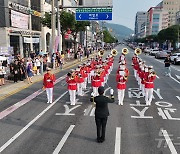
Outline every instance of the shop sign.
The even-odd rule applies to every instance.
[[[36,16],[41,17],[41,13],[37,11],[33,10],[32,9],[22,5],[16,3],[10,2],[9,5],[9,7],[15,10],[29,15],[30,14]]]
[[[40,39],[38,38],[32,38],[24,37],[24,43],[39,43]]]
[[[5,55],[12,54],[14,52],[13,47],[0,47],[0,55]]]
[[[11,11],[11,23],[12,27],[22,28],[23,29],[28,29],[28,15],[22,13],[12,10]]]

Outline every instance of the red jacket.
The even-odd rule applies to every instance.
[[[126,89],[126,81],[128,80],[123,79],[125,78],[120,75],[118,73],[116,76],[117,85],[117,89],[123,90],[121,89]]]
[[[156,78],[156,76],[152,76],[150,77],[148,76],[145,81],[145,88],[154,88],[154,83],[153,83]]]
[[[98,75],[92,77],[92,87],[100,87],[101,85],[101,80],[100,76],[96,76]]]
[[[55,75],[54,74],[50,74],[46,73],[44,76],[43,83],[44,87],[47,88],[53,88],[54,87],[54,83],[56,79],[55,80]]]
[[[72,79],[68,77],[66,81],[68,84],[68,90],[77,90],[77,82],[75,78],[73,79]]]

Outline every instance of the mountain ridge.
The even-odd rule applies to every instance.
[[[113,35],[120,40],[122,40],[126,38],[135,32],[131,29],[123,25],[118,24],[114,23],[105,23],[105,27],[109,28],[107,29],[112,29],[112,32],[110,31],[112,35]]]

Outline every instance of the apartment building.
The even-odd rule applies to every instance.
[[[143,24],[147,22],[147,12],[138,12],[136,13],[135,24],[135,35],[138,39],[139,38],[141,37],[141,33],[142,25]]]
[[[147,21],[147,26],[146,35],[154,35],[159,34],[157,33],[163,29],[169,28],[168,27],[168,12],[163,9],[163,7],[152,7],[148,10]]]
[[[169,15],[169,26],[175,25],[176,23],[176,14],[179,10],[180,12],[180,0],[163,0],[163,4],[162,4],[165,11],[167,11]]]

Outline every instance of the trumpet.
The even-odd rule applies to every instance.
[[[122,54],[126,54],[125,55],[129,53],[129,50],[127,48],[123,48],[122,50]]]
[[[128,78],[127,74],[126,76],[125,74],[124,79],[127,80]]]
[[[100,50],[98,53],[98,55],[102,57],[104,54],[104,50]]]
[[[112,49],[114,50],[111,50],[111,55],[115,57],[118,53],[116,49]]]
[[[149,77],[151,77],[156,76],[156,72],[155,71],[151,71],[153,72],[150,72]]]
[[[142,50],[140,48],[136,48],[134,52],[136,55],[140,55],[142,52]]]

